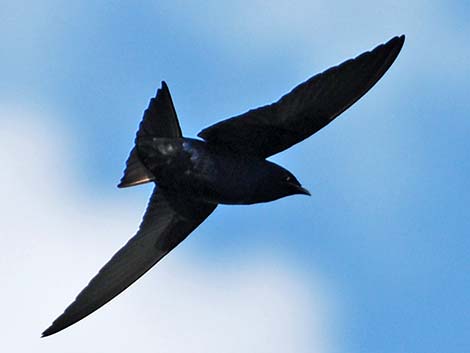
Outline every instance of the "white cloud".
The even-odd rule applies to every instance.
[[[216,269],[187,258],[183,250],[172,253],[126,292],[85,320],[52,337],[40,340],[39,335],[66,306],[81,288],[120,245],[135,231],[142,209],[120,202],[115,204],[109,200],[100,200],[100,195],[87,196],[87,191],[73,181],[73,154],[68,149],[66,132],[24,109],[4,109],[0,113],[2,122],[0,158],[3,170],[0,176],[3,254],[1,258],[0,275],[2,279],[2,291],[0,329],[2,333],[2,348],[9,352],[128,352],[132,351],[179,352],[332,352],[332,303],[320,278],[306,278],[270,254],[249,255],[239,264]]]

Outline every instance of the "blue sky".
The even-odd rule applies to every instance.
[[[9,290],[3,302],[8,303],[7,314],[0,321],[1,332],[9,332],[11,348],[19,338],[29,350],[54,352],[99,351],[114,337],[119,347],[131,347],[136,336],[142,349],[153,351],[155,339],[168,351],[187,351],[186,341],[193,351],[219,351],[223,344],[235,350],[329,352],[462,352],[470,350],[470,309],[468,186],[469,175],[470,91],[469,5],[463,1],[273,1],[224,2],[144,1],[139,3],[74,1],[2,2],[0,29],[4,35],[0,58],[0,118],[2,122],[2,160],[6,173],[1,177],[6,230],[2,237],[11,250],[2,261]],[[408,37],[397,61],[374,89],[333,123],[303,143],[271,159],[290,169],[312,193],[312,197],[293,196],[274,203],[244,207],[221,206],[187,241],[116,302],[60,335],[43,340],[36,338],[110,256],[136,230],[151,187],[116,189],[142,113],[162,79],[169,84],[185,136],[195,136],[202,127],[272,101],[314,74],[402,33]],[[199,327],[181,339],[164,330],[168,327]],[[193,318],[203,316],[221,325],[203,324]],[[117,332],[127,333],[125,342]],[[11,277],[11,268],[20,269]]]

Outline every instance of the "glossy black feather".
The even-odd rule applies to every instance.
[[[155,188],[137,234],[120,250],[109,261],[80,293],[72,304],[53,323],[42,335],[43,337],[51,335],[73,324],[87,316],[108,302],[132,284],[182,241],[215,209],[216,205],[191,200],[175,194],[167,194]]]
[[[175,138],[182,137],[182,132],[177,117],[173,102],[168,87],[163,80],[161,89],[158,89],[155,98],[151,99],[148,107],[145,111],[136,138],[149,136],[156,137],[173,137]],[[141,162],[137,155],[135,148],[133,148],[126,163],[126,168],[118,187],[128,187],[142,184],[154,180],[153,174],[149,172]]]
[[[282,151],[310,136],[325,126],[365,94],[384,74],[392,64],[402,48],[405,36],[391,38],[387,43],[378,46],[370,52],[366,52],[337,66],[331,68],[311,78],[298,86],[275,103],[252,110],[240,115],[217,123],[201,131],[198,135],[210,143],[220,145],[235,151],[252,154],[265,158]]]

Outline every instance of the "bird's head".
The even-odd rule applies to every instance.
[[[287,197],[288,195],[301,194],[311,196],[311,194],[306,188],[302,187],[298,180],[295,178],[296,177],[289,172],[287,173],[290,175],[286,175],[282,177],[281,182],[281,188],[288,192]]]
[[[259,180],[256,190],[256,199],[260,198],[255,202],[262,202],[271,201],[288,196],[298,194],[311,195],[309,191],[303,187],[292,173],[278,165],[270,162],[268,162],[269,166],[266,170],[270,170]]]

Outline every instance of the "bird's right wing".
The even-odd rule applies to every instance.
[[[187,199],[179,195],[166,193],[156,187],[155,188],[137,234],[122,248],[109,261],[80,293],[72,304],[53,323],[48,329],[43,332],[43,337],[56,333],[84,318],[108,302],[123,291],[146,272],[182,241],[201,223],[211,214],[217,205]]]
[[[232,150],[248,153],[265,158],[282,151],[310,136],[325,126],[359,99],[380,79],[392,64],[398,55],[404,43],[404,36],[391,38],[388,42],[343,63],[314,76],[296,87],[289,93],[285,95],[275,103],[251,110],[243,114],[217,123],[201,131],[198,135],[210,143],[219,145]]]

